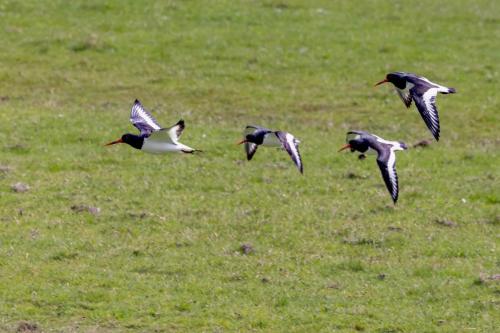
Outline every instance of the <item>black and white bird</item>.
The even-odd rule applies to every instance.
[[[128,133],[123,135],[120,139],[106,144],[106,146],[121,143],[125,143],[137,149],[150,153],[161,153],[172,152],[193,153],[199,151],[183,144],[178,141],[185,127],[184,120],[180,120],[174,125],[168,128],[162,128],[151,114],[144,108],[140,102],[136,99],[131,109],[130,120],[135,127],[140,131],[140,135],[136,135]]]
[[[396,159],[395,155],[395,151],[400,150],[406,150],[407,148],[405,143],[398,141],[391,141],[385,140],[375,135],[362,131],[348,131],[346,140],[347,144],[338,151],[341,151],[350,148],[352,152],[357,151],[363,154],[373,152],[373,151],[377,153],[377,163],[381,171],[382,176],[394,203],[396,203],[398,199],[399,188],[398,183],[398,177],[396,172],[395,163]]]
[[[245,144],[245,150],[249,161],[251,160],[259,145],[274,147],[280,147],[287,151],[300,172],[303,173],[303,165],[298,147],[300,141],[295,138],[292,134],[281,131],[275,131],[262,127],[248,125],[244,131],[244,139],[237,144]]]
[[[439,117],[435,102],[437,93],[446,94],[454,93],[457,91],[453,88],[448,88],[432,82],[426,78],[415,75],[416,74],[401,72],[394,72],[386,75],[385,79],[377,83],[375,86],[388,82],[392,83],[395,87],[398,94],[406,106],[408,108],[409,108],[413,100],[424,121],[436,140],[439,141],[440,129]]]

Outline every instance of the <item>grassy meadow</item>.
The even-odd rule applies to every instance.
[[[0,0],[0,287],[0,331],[39,332],[496,332],[500,326],[500,138],[500,43],[500,2],[492,0],[465,1],[339,1],[124,1]],[[373,156],[360,161],[355,153],[337,153],[350,129],[364,130],[411,145],[432,137],[413,104],[408,111],[390,85],[372,87],[390,71],[414,72],[456,90],[457,94],[436,97],[441,120],[441,141],[396,153],[401,196],[397,205],[393,205]],[[187,124],[181,142],[205,151],[195,155],[148,155],[124,145],[102,146],[135,129],[128,121],[130,107],[137,97],[165,128],[183,118]],[[247,123],[288,131],[298,137],[305,170],[301,177],[286,152],[262,147],[249,163],[238,142]],[[28,191],[13,191],[12,186],[19,182],[29,186]]]

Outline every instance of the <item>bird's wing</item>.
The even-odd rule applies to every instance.
[[[398,187],[398,178],[395,167],[395,152],[391,149],[384,149],[379,152],[377,159],[377,163],[381,171],[381,173],[387,188],[392,198],[394,203],[396,203],[398,199],[399,188]]]
[[[346,137],[346,142],[349,143],[350,141],[359,139],[359,138],[368,133],[361,131],[348,131]]]
[[[416,106],[422,117],[424,121],[436,140],[439,141],[440,130],[439,117],[437,109],[435,103],[438,88],[432,87],[423,92],[423,93],[414,88],[410,91]]]
[[[185,127],[185,124],[183,118],[176,123],[176,124],[171,127],[166,130],[168,130],[168,134],[172,142],[176,143],[177,144],[179,139],[182,134]]]
[[[255,134],[260,131],[271,132],[269,129],[263,127],[251,125],[247,125],[243,133],[244,138],[249,134]],[[258,147],[258,145],[250,142],[246,142],[244,145],[245,151],[247,155],[247,160],[250,161],[253,157]]]
[[[140,102],[136,99],[132,107],[130,116],[130,120],[135,127],[138,128],[142,135],[146,136],[150,136],[152,132],[157,131],[161,129],[161,127],[152,115],[144,108]]]
[[[180,143],[178,140],[183,131],[185,127],[184,121],[181,119],[174,125],[168,128],[162,128],[158,130],[153,131],[150,135],[148,139],[151,142],[155,142],[168,143],[176,145]]]
[[[256,132],[264,131],[265,132],[271,132],[271,130],[260,126],[251,125],[247,125],[245,128],[243,135],[245,136],[249,134],[256,134]]]
[[[258,147],[258,145],[250,142],[246,142],[245,145],[245,149],[247,156],[247,160],[250,161],[255,153]]]
[[[407,87],[408,88],[402,89],[395,88],[399,96],[407,108],[409,108],[411,105],[412,101],[412,97],[409,89],[408,86],[411,83],[407,83]]]
[[[276,134],[281,143],[283,148],[287,151],[293,161],[296,165],[300,172],[303,173],[303,165],[298,147],[299,142],[292,134],[280,131],[277,131]]]
[[[151,133],[148,138],[148,142],[155,143],[168,143],[174,145],[178,144],[177,140],[174,142],[171,137],[170,132],[171,128],[163,128],[152,132]]]

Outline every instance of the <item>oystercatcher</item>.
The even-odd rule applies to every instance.
[[[244,139],[237,144],[245,144],[245,150],[249,161],[251,160],[259,145],[274,147],[280,147],[286,150],[297,167],[301,174],[303,171],[303,166],[300,154],[298,148],[300,141],[295,138],[292,134],[281,131],[273,131],[263,127],[250,125],[245,127],[244,135]]]
[[[346,138],[347,144],[338,151],[341,151],[350,148],[351,152],[358,151],[362,153],[362,154],[374,151],[378,154],[377,159],[377,163],[381,171],[382,176],[394,203],[396,203],[398,199],[399,188],[398,187],[398,179],[395,166],[395,150],[406,150],[407,146],[402,142],[385,140],[375,135],[362,131],[349,131]]]
[[[432,82],[425,78],[411,73],[399,72],[394,72],[386,75],[385,79],[377,83],[375,86],[388,82],[392,83],[395,87],[398,94],[406,106],[408,108],[409,108],[413,100],[424,121],[436,140],[437,142],[439,140],[440,132],[439,115],[435,104],[435,100],[438,92],[444,94],[448,94],[457,92],[454,88],[448,88]]]
[[[125,143],[137,149],[150,153],[159,153],[174,152],[193,153],[199,150],[186,146],[178,141],[185,127],[184,120],[179,120],[174,126],[167,128],[162,128],[151,114],[144,108],[140,102],[136,98],[131,110],[130,120],[135,127],[140,130],[140,135],[136,135],[128,133],[123,135],[120,139],[109,143],[105,146],[121,143]]]

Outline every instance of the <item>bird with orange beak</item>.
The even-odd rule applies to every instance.
[[[273,131],[264,127],[248,125],[245,129],[244,134],[244,139],[237,143],[240,144],[245,144],[245,149],[247,156],[247,158],[250,162],[258,147],[259,146],[280,147],[288,153],[300,172],[303,173],[303,165],[298,146],[300,142],[290,133],[282,131]]]
[[[135,127],[141,132],[138,136],[130,133],[125,134],[119,139],[105,145],[108,146],[120,143],[126,143],[132,147],[148,153],[163,153],[172,152],[193,153],[200,150],[192,148],[183,144],[178,141],[185,127],[184,120],[180,120],[174,125],[168,128],[162,128],[150,113],[144,108],[140,102],[136,98],[131,110],[130,120]]]
[[[440,125],[438,112],[435,102],[437,93],[446,94],[451,94],[457,91],[453,88],[448,88],[432,82],[424,77],[421,77],[411,73],[401,72],[394,72],[386,75],[385,79],[374,85],[377,86],[388,82],[393,84],[398,94],[408,109],[411,105],[413,100],[419,112],[426,125],[433,135],[437,142],[440,136]]]
[[[346,138],[347,144],[340,149],[339,152],[348,149],[352,152],[357,151],[363,154],[373,152],[377,154],[377,163],[379,167],[386,186],[393,200],[394,204],[397,202],[399,193],[398,177],[396,172],[395,163],[396,159],[395,155],[395,151],[400,150],[406,150],[407,146],[403,142],[397,141],[389,141],[372,134],[362,131],[349,131]]]

